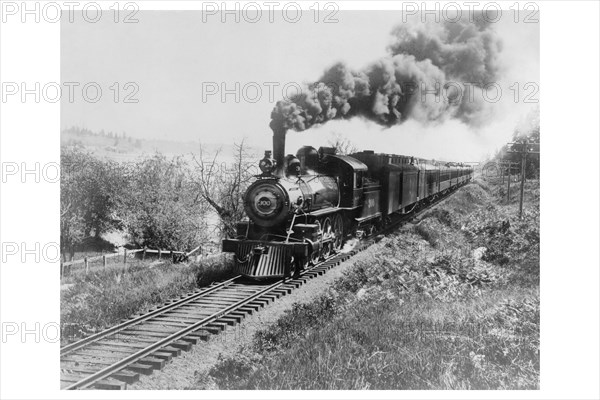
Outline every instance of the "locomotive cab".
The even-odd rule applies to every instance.
[[[325,174],[335,176],[339,178],[340,198],[340,207],[350,209],[354,209],[363,205],[363,183],[367,169],[366,165],[360,161],[350,156],[330,154],[326,154],[323,158],[322,163]]]

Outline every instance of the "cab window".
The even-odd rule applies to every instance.
[[[354,187],[357,188],[362,188],[363,186],[363,171],[358,171],[353,175],[355,176]]]

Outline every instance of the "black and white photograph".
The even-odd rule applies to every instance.
[[[0,47],[2,188],[0,202],[2,360],[0,367],[2,398],[281,398],[329,397],[338,398],[599,398],[599,231],[598,2],[422,2],[236,2],[168,1],[27,2],[1,1]]]

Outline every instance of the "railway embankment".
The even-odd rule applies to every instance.
[[[508,205],[501,182],[480,179],[463,188],[418,218],[351,259],[341,275],[308,302],[295,303],[279,317],[257,330],[239,351],[220,354],[210,369],[198,367],[192,389],[218,388],[223,389],[538,389],[539,384],[539,184],[536,180],[526,184],[523,218],[518,217],[518,200],[513,196]]]
[[[114,325],[134,314],[143,312],[160,305],[166,301],[186,293],[195,288],[205,286],[213,282],[227,279],[233,276],[233,263],[216,259],[209,262],[196,262],[189,264],[176,264],[166,261],[159,264],[140,261],[129,263],[125,266],[93,270],[86,274],[75,274],[71,277],[69,287],[61,291],[61,336],[63,345]]]

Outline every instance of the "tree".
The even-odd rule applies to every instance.
[[[60,217],[61,225],[61,243],[64,255],[68,252],[73,255],[77,246],[81,245],[84,239],[93,235],[98,238],[103,233],[111,230],[120,228],[119,222],[115,217],[115,212],[120,194],[120,188],[124,185],[122,173],[118,164],[111,161],[98,160],[91,154],[78,147],[72,148],[61,148],[61,213]]]
[[[195,172],[195,183],[198,196],[205,200],[217,214],[221,222],[221,234],[227,236],[236,236],[236,225],[245,215],[243,197],[256,172],[255,168],[256,160],[254,156],[249,153],[244,140],[239,143],[234,144],[233,161],[229,169],[225,163],[218,164],[221,149],[217,150],[212,158],[209,158],[201,144],[198,156],[192,155],[196,165]]]
[[[531,111],[525,120],[513,133],[513,142],[522,142],[526,141],[529,143],[540,143],[540,112],[539,107],[537,107]],[[526,178],[539,178],[540,174],[540,154],[530,154],[527,156],[526,167]],[[521,154],[511,154],[516,161],[520,162]]]
[[[85,226],[84,217],[85,211],[84,200],[86,196],[85,188],[79,185],[79,176],[77,172],[79,168],[85,161],[85,155],[80,151],[62,151],[61,158],[60,225],[60,242],[61,252],[64,261],[67,261],[67,253],[72,259],[75,252],[76,246],[80,245],[85,236]]]
[[[342,136],[341,134],[337,133],[333,139],[328,141],[328,144],[336,150],[336,154],[346,155],[358,152],[359,150],[352,141]]]
[[[140,247],[144,246],[172,250],[190,250],[208,238],[206,216],[208,208],[204,199],[198,198],[195,182],[190,179],[190,167],[180,158],[169,159],[159,154],[131,164],[120,164],[113,161],[99,159],[81,149],[64,147],[61,154],[61,193],[60,216],[61,253],[66,261],[68,253],[73,256],[77,247],[81,246],[87,238],[112,230],[126,231],[133,243]]]
[[[81,148],[62,148],[61,162],[61,238],[71,254],[73,254],[76,246],[80,245],[83,238],[93,235],[99,237],[103,232],[119,227],[113,215],[116,204],[120,182],[115,163],[98,160]]]
[[[120,200],[118,215],[122,225],[134,243],[138,246],[175,250],[190,250],[199,243],[207,239],[206,230],[206,206],[196,195],[195,184],[189,178],[190,173],[188,167],[182,159],[178,157],[169,160],[163,155],[157,153],[152,157],[141,160],[130,167],[126,174],[128,183]]]
[[[530,143],[540,143],[540,125],[539,106],[532,110],[524,121],[520,123],[518,127],[513,131],[512,142],[519,143],[526,140]],[[539,178],[540,174],[540,154],[530,154],[527,156],[526,169],[526,179]],[[509,161],[514,163],[519,166],[521,162],[521,153],[513,153],[509,151],[510,146],[506,144],[499,149],[494,156],[494,160],[499,161]],[[513,168],[513,173],[516,173]]]

